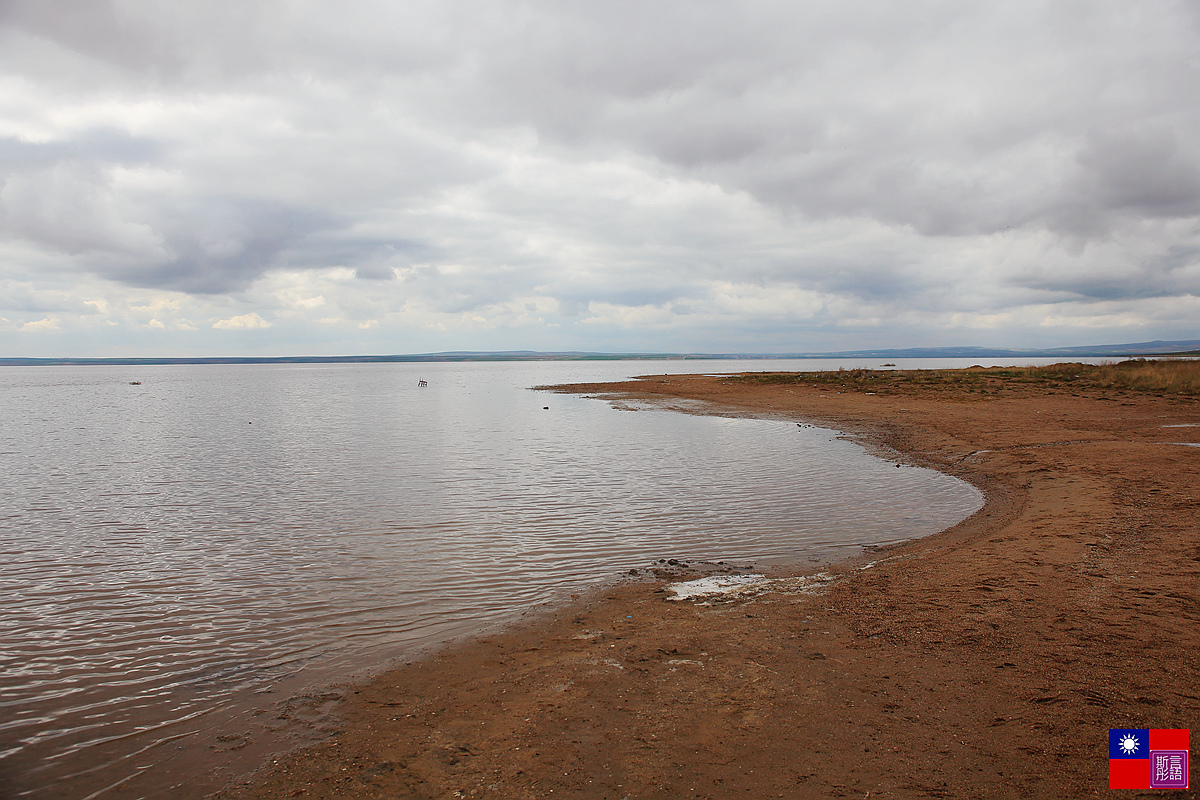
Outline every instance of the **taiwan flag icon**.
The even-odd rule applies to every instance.
[[[1187,789],[1189,784],[1188,745],[1189,731],[1185,729],[1109,729],[1109,789]]]

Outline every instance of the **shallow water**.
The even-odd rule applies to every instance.
[[[5,370],[0,396],[7,421],[0,435],[0,589],[4,612],[0,619],[0,775],[29,797],[197,797],[227,774],[186,775],[208,756],[231,762],[239,740],[225,734],[235,713],[286,729],[290,715],[277,712],[296,689],[363,673],[623,572],[668,557],[763,564],[828,560],[872,544],[926,535],[952,525],[981,506],[980,493],[961,481],[922,468],[897,468],[827,431],[787,422],[614,409],[602,401],[531,391],[531,385],[616,378],[645,372],[771,369],[767,362],[590,363],[523,363],[13,368]]]

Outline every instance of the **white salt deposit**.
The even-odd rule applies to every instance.
[[[760,574],[732,576],[711,576],[669,585],[665,588],[673,595],[667,600],[724,601],[752,598],[772,593],[811,594],[832,582],[835,578],[825,572],[810,576],[772,579]]]
[[[665,588],[676,596],[667,598],[671,600],[680,600],[711,597],[712,596],[735,594],[760,585],[767,580],[765,575],[758,574],[734,576],[711,576],[680,583],[672,584]]]

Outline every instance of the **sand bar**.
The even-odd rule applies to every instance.
[[[708,376],[671,376],[613,385],[571,387],[570,391],[636,398],[705,400],[748,413],[786,414],[855,434],[887,458],[933,467],[969,480],[987,493],[987,503],[976,515],[941,534],[875,551],[804,581],[707,601],[672,600],[664,579],[605,589],[504,632],[474,641],[387,673],[350,696],[338,734],[319,746],[277,759],[246,785],[222,792],[220,798],[303,798],[1061,797],[1106,795],[1108,727],[1200,728],[1200,448],[1175,445],[1200,442],[1198,397],[1087,387],[1000,386],[989,389],[749,383]]]

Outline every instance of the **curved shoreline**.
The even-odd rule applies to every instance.
[[[818,596],[781,593],[712,606],[665,602],[660,585],[642,583],[608,588],[505,632],[457,646],[379,677],[352,696],[339,735],[316,747],[280,759],[248,785],[218,797],[669,797],[696,796],[1076,796],[1105,790],[1107,727],[1200,728],[1200,579],[1200,452],[1172,445],[1190,429],[1160,426],[1200,422],[1198,403],[1143,395],[1127,397],[1020,394],[987,400],[907,395],[824,394],[816,387],[734,385],[719,378],[671,376],[621,384],[563,387],[563,391],[697,399],[754,412],[782,413],[854,433],[932,467],[971,480],[987,496],[983,509],[945,532],[884,548],[836,568],[842,579]]]

